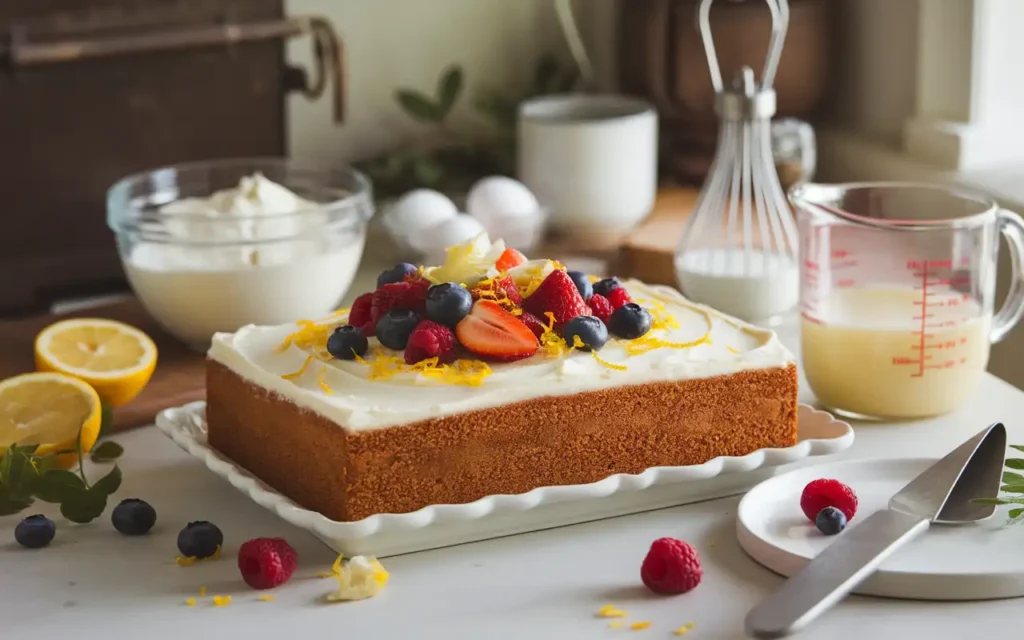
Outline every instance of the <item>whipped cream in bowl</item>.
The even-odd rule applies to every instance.
[[[353,170],[317,170],[283,159],[231,159],[191,163],[166,167],[126,177],[109,189],[107,201],[108,225],[114,231],[121,260],[132,289],[148,312],[169,332],[197,350],[206,351],[215,332],[231,332],[249,324],[272,325],[330,313],[347,292],[361,260],[368,222],[374,211],[368,179]]]

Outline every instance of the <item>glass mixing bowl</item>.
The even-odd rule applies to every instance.
[[[346,293],[359,266],[365,244],[367,224],[374,212],[369,179],[352,169],[316,170],[285,159],[225,159],[168,166],[125,177],[110,188],[107,198],[108,224],[115,234],[121,260],[132,289],[148,312],[169,332],[197,350],[206,350],[215,332],[233,332],[248,324],[271,325],[322,317],[333,311]]]

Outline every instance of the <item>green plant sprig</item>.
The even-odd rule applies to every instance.
[[[994,498],[978,498],[973,501],[977,503],[1001,506],[1015,506],[1008,510],[1007,514],[1010,519],[1009,525],[1024,522],[1024,475],[1016,472],[1024,469],[1024,458],[1008,458],[1005,462],[1005,468],[1013,471],[1004,471],[1002,478],[1003,485],[1000,489],[1002,496]],[[1010,448],[1020,452],[1024,452],[1024,445],[1010,445]]]

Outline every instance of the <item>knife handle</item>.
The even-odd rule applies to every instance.
[[[928,519],[885,509],[876,512],[855,527],[841,534],[821,553],[799,572],[786,581],[780,589],[752,609],[746,617],[746,633],[754,638],[779,638],[797,632],[838,602],[877,569],[879,565],[901,546],[927,530],[930,524]]]

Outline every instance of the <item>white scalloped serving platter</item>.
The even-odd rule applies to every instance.
[[[156,425],[182,448],[249,497],[288,522],[313,533],[335,550],[346,555],[369,554],[384,557],[623,515],[742,493],[777,472],[778,467],[810,457],[834,454],[849,448],[855,438],[851,425],[802,403],[798,410],[798,442],[794,447],[762,449],[741,457],[719,457],[700,465],[652,468],[635,475],[617,474],[591,484],[543,487],[518,495],[492,495],[467,504],[432,505],[411,513],[375,515],[355,522],[339,522],[301,507],[207,445],[204,402],[197,402],[163,411],[156,417]]]

